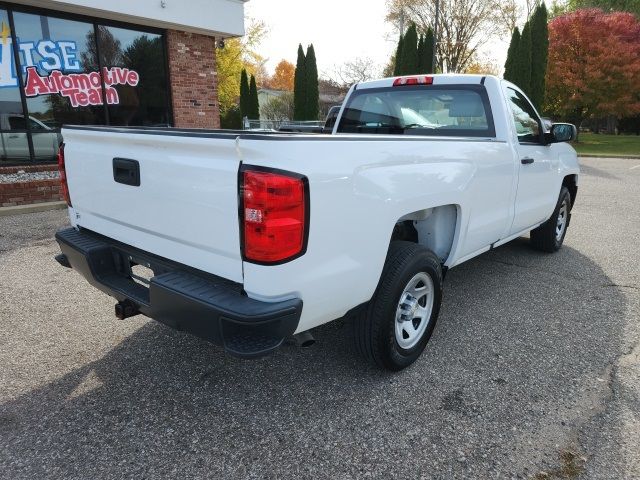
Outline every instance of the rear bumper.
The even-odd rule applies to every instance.
[[[141,313],[176,329],[188,332],[213,343],[223,346],[228,353],[245,358],[262,356],[276,350],[297,328],[302,309],[302,300],[294,299],[274,303],[258,301],[247,297],[240,284],[195,270],[188,267],[159,257],[86,230],[70,228],[57,232],[56,237],[63,254],[55,258],[64,266],[70,266],[86,278],[90,284],[118,300],[134,306]],[[147,284],[132,278],[131,265],[144,265],[154,272]]]

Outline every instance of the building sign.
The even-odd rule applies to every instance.
[[[37,42],[29,41],[19,42],[19,50],[22,56],[23,73],[26,73],[25,88],[25,96],[30,97],[58,94],[69,99],[73,107],[108,104],[115,105],[120,103],[119,95],[115,86],[122,85],[137,86],[140,79],[136,71],[121,67],[103,68],[102,76],[97,72],[84,73],[78,57],[76,42],[41,40]],[[18,86],[18,79],[15,66],[10,31],[4,22],[0,31],[0,88]],[[45,71],[47,75],[40,75],[38,69]],[[104,79],[104,99],[102,80]]]
[[[36,67],[27,67],[27,78],[25,84],[25,96],[30,97],[52,94],[59,94],[69,99],[73,107],[104,104],[102,92],[102,80],[99,72],[66,74],[59,70],[53,70],[46,76],[39,76]],[[118,91],[113,87],[117,85],[129,85],[135,87],[139,81],[139,76],[137,72],[126,68],[114,67],[110,69],[103,68],[106,103],[111,105],[119,104],[119,98]]]

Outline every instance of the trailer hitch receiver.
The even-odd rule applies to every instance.
[[[115,308],[115,315],[118,319],[123,320],[130,317],[140,314],[139,308],[135,303],[128,299],[116,303]]]

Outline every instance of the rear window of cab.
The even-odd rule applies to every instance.
[[[355,90],[349,99],[338,127],[338,133],[391,134],[434,136],[455,136],[496,137],[491,109],[484,85],[413,85],[383,88]]]

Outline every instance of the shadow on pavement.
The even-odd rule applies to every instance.
[[[614,180],[619,180],[618,177],[604,170],[589,165],[585,165],[583,161],[580,165],[581,173],[583,175],[589,175],[605,179]]]
[[[150,321],[98,361],[89,363],[61,378],[0,406],[0,474],[6,478],[134,478],[187,477],[212,478],[275,477],[353,478],[369,474],[378,478],[418,476],[463,477],[479,472],[488,476],[507,473],[527,476],[555,461],[558,447],[584,425],[581,413],[600,392],[597,380],[619,351],[626,299],[595,263],[569,246],[553,256],[532,252],[523,238],[451,270],[447,279],[443,307],[437,329],[423,357],[411,368],[394,376],[367,366],[350,349],[348,321],[340,320],[315,330],[316,346],[301,350],[289,345],[273,356],[250,362],[229,358],[218,348]]]

